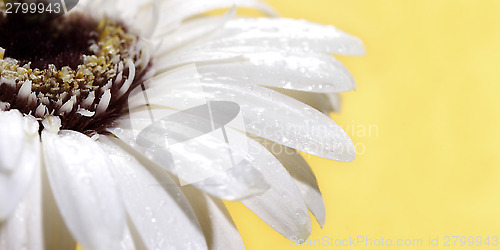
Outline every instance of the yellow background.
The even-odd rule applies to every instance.
[[[311,238],[331,237],[336,238],[363,236],[374,239],[381,237],[395,239],[423,239],[424,246],[416,249],[441,249],[437,247],[427,247],[429,237],[440,237],[439,244],[443,245],[443,236],[500,236],[500,104],[499,100],[500,90],[500,0],[268,0],[283,16],[306,19],[325,24],[332,24],[364,40],[367,53],[365,57],[340,57],[355,77],[358,87],[356,91],[344,94],[342,112],[332,116],[342,127],[350,129],[349,133],[361,152],[353,163],[342,163],[316,158],[310,159],[325,199],[327,214],[326,225],[322,230],[314,220]],[[324,249],[324,247],[297,247],[269,227],[241,205],[230,203],[230,209],[248,249]],[[370,126],[379,130],[364,133],[362,129]],[[495,247],[482,246],[477,249],[494,249]],[[351,249],[366,249],[362,245]]]

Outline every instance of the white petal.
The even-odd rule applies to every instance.
[[[42,218],[42,207],[41,194],[42,192],[40,166],[38,166],[34,171],[34,177],[30,182],[31,185],[27,194],[24,198],[18,205],[12,215],[5,221],[3,221],[0,227],[0,249],[28,249],[33,250],[44,249]]]
[[[38,134],[38,122],[32,118],[24,117],[17,111],[11,111],[9,112],[0,112],[0,149],[1,155],[0,166],[0,221],[6,218],[17,206],[30,187],[35,170],[40,167],[41,162],[40,157],[40,142]]]
[[[68,113],[72,111],[74,107],[76,96],[72,96],[71,99],[64,103],[61,107],[57,112],[59,114],[63,114]]]
[[[271,185],[271,189],[260,195],[240,201],[270,226],[287,238],[294,240],[305,240],[311,232],[311,220],[305,203],[300,193],[290,175],[276,158],[260,144],[250,139],[251,144],[250,149],[251,154],[266,167],[258,168]],[[267,163],[272,163],[271,167],[266,164]]]
[[[197,95],[203,95],[201,86],[193,86],[182,96],[175,95],[176,90],[165,86],[153,89],[152,93],[148,87],[145,92],[137,89],[129,97],[130,114],[116,121],[116,127],[109,130],[127,144],[143,154],[149,159],[177,176],[185,182],[192,183],[197,187],[219,198],[232,200],[239,199],[260,193],[266,190],[267,186],[260,173],[253,168],[254,163],[249,160],[244,149],[233,145],[233,140],[229,143],[219,137],[223,132],[221,128],[214,129],[209,122],[199,122],[199,118],[208,121],[205,109],[205,117],[197,116],[187,112],[178,112],[178,110],[190,110],[194,108],[205,107],[208,103]],[[159,80],[183,86],[196,78],[196,72],[185,75],[181,69],[177,72],[173,71],[163,75]],[[237,117],[231,124],[240,124],[241,129],[245,125],[238,108]],[[229,151],[242,160],[229,165],[230,156]],[[189,122],[192,126],[187,126],[170,117],[180,118],[177,115],[183,115],[181,120]],[[234,142],[245,141],[247,137],[235,134]],[[224,116],[226,111],[221,111],[216,114]],[[173,104],[173,109],[162,108]],[[139,139],[139,134],[146,134],[146,141],[144,135]],[[193,136],[188,140],[183,140],[187,136]],[[150,107],[147,103],[156,104]],[[227,135],[232,132],[226,130]],[[209,131],[203,131],[209,127]],[[189,177],[191,181],[185,179]]]
[[[61,125],[61,120],[59,116],[51,116],[53,115],[46,117],[42,122],[43,130],[45,131],[49,131],[53,133],[57,133],[60,131]]]
[[[49,180],[45,166],[43,164],[42,173],[42,195],[43,229],[44,237],[45,249],[50,250],[62,250],[75,249],[76,243],[68,229],[64,221],[57,205],[49,183]]]
[[[143,0],[137,1],[129,1],[125,4],[121,4],[121,7],[125,9],[120,11],[123,18],[123,20],[131,20],[130,24],[140,31],[143,37],[149,38],[155,31],[159,22],[160,14],[159,7],[162,3],[160,1],[152,0]],[[128,3],[137,4],[137,7],[133,7]],[[127,12],[133,12],[129,14]]]
[[[99,115],[103,114],[107,109],[111,100],[112,95],[110,89],[109,89],[105,91],[103,95],[102,95],[98,105],[97,106],[96,110],[96,114]]]
[[[326,216],[324,202],[315,176],[312,170],[308,164],[296,150],[287,147],[261,138],[256,139],[272,152],[288,171],[293,178],[308,208],[316,218],[321,227],[324,225]]]
[[[333,93],[329,94],[327,94],[334,112],[340,112],[341,106],[341,99],[340,95]]]
[[[236,81],[290,89],[318,92],[342,92],[350,90],[355,87],[352,77],[342,64],[326,53],[330,52],[342,54],[357,55],[364,54],[364,49],[360,40],[332,27],[308,22],[282,18],[274,19],[264,18],[250,19],[238,18],[227,22],[222,30],[218,32],[214,32],[199,42],[181,49],[169,55],[168,59],[161,59],[159,72],[163,72],[169,69],[189,63],[205,63],[210,62],[210,58],[217,62],[200,67],[200,72],[208,78],[231,82]],[[236,59],[238,54],[247,60],[241,60],[237,63],[233,63],[231,59]]]
[[[339,100],[338,94],[332,93],[324,94],[326,93],[314,93],[302,91],[291,90],[279,88],[270,88],[270,89],[293,98],[299,101],[312,107],[328,116],[329,116],[330,112],[334,111],[338,111],[339,106],[340,102],[335,102],[329,97],[332,96],[337,97],[336,101],[340,101]],[[332,106],[335,104],[337,106]]]
[[[51,187],[56,201],[67,226],[77,241],[87,250],[116,249],[121,239],[125,224],[125,214],[113,179],[108,169],[110,161],[97,144],[88,137],[80,133],[72,131],[61,131],[59,135],[51,132],[43,131],[42,136],[43,153]]]
[[[60,215],[51,192],[46,174],[41,167],[36,167],[34,173],[34,177],[29,191],[22,202],[18,205],[14,213],[1,225],[0,234],[0,249],[29,249],[35,250],[39,249],[56,250],[60,250],[75,249],[76,243],[68,232]]]
[[[126,227],[122,240],[120,244],[120,248],[116,250],[134,250],[139,249],[135,247],[134,237],[128,225],[126,225]]]
[[[271,48],[307,52],[314,51],[331,53],[349,55],[364,55],[365,51],[361,40],[337,29],[335,27],[308,22],[304,20],[298,20],[283,18],[237,18],[226,23],[224,29],[212,39],[203,45],[207,48],[230,48],[245,46],[255,48],[256,50],[265,51]]]
[[[245,7],[257,9],[269,15],[276,15],[276,13],[267,5],[262,2],[255,0],[213,0],[209,1],[189,0],[185,0],[181,1],[172,1],[161,6],[160,12],[170,13],[167,15],[161,15],[159,21],[161,25],[158,30],[169,30],[177,24],[189,18],[203,13],[208,11],[225,8],[230,8],[235,5],[239,7]]]
[[[27,99],[30,95],[31,94],[32,84],[31,80],[26,80],[22,85],[19,90],[18,92],[18,96],[23,99],[27,100]]]
[[[128,77],[120,88],[118,92],[118,97],[120,97],[128,91],[129,91],[131,85],[135,79],[136,72],[135,71],[135,66],[132,60],[128,60],[127,62],[127,66],[129,71]],[[109,102],[108,103],[109,105]]]
[[[109,131],[118,137],[125,143],[129,145],[152,161],[175,175],[179,175],[172,158],[172,153],[175,153],[182,166],[190,166],[194,169],[199,168],[199,170],[208,172],[212,169],[217,169],[219,160],[227,156],[227,145],[219,141],[205,138],[210,141],[191,140],[188,147],[180,147],[171,152],[158,147],[146,148],[137,144],[137,140],[130,124],[130,118],[123,117],[116,121],[116,128],[110,128]],[[269,187],[259,172],[255,170],[254,163],[247,159],[226,171],[221,172],[192,184],[206,192],[223,199],[230,200],[237,200],[257,194],[261,193]],[[237,149],[231,148],[234,154],[242,158],[246,157],[243,153],[239,153]],[[136,111],[145,114],[146,119],[149,119],[149,114],[145,111]]]
[[[117,146],[113,144],[112,139],[100,137],[101,147],[110,157],[113,163],[112,167],[113,173],[117,179],[122,194],[124,199],[126,208],[129,215],[144,243],[150,249],[206,249],[206,243],[201,229],[195,215],[186,199],[175,183],[164,170],[154,167],[149,167],[142,165],[133,157]]]
[[[85,13],[97,16],[101,15],[110,14],[114,16],[118,16],[125,20],[129,20],[138,14],[140,10],[155,0],[136,0],[132,1],[126,0],[117,0],[113,1],[103,0],[95,0],[91,1],[87,0],[80,0],[78,4],[75,9],[77,9]],[[160,2],[159,0],[155,2]]]
[[[23,128],[25,122],[22,114],[17,110],[13,110],[9,111],[0,111],[0,152],[2,152],[0,159],[0,172],[10,172],[14,170],[17,166],[18,161],[22,154],[24,144],[28,141],[28,136]]]
[[[90,108],[90,107],[93,103],[95,99],[95,92],[93,91],[91,92],[90,92],[88,96],[82,101],[82,107],[86,108]]]
[[[155,69],[159,74],[176,68],[182,66],[193,63],[202,64],[220,62],[240,62],[246,60],[240,53],[224,51],[216,51],[214,50],[210,51],[204,50],[184,49],[180,49],[175,51],[175,53],[171,53],[165,56],[158,58],[155,64]]]
[[[178,29],[170,34],[162,33],[157,34],[156,39],[162,39],[162,44],[156,56],[169,56],[167,53],[178,47],[185,46],[194,42],[201,38],[204,39],[208,36],[213,33],[218,29],[222,27],[225,22],[226,22],[235,15],[236,9],[232,8],[231,10],[227,12],[224,16],[218,17],[214,17],[198,18],[189,21],[183,24],[181,28]]]
[[[48,111],[47,107],[42,103],[41,102],[35,111],[36,116],[40,117],[44,117],[46,112]]]
[[[266,86],[305,91],[328,93],[336,93],[348,91],[355,88],[354,80],[346,68],[339,62],[329,55],[318,54],[314,53],[290,53],[269,49],[265,52],[255,52],[254,47],[244,47],[231,52],[240,53],[248,60],[243,60],[236,62],[218,62],[202,64],[198,66],[199,73],[202,74],[202,80],[209,82],[218,82],[230,84],[237,82],[242,82]]]
[[[94,111],[90,111],[86,109],[80,109],[76,112],[79,114],[86,117],[92,117],[96,114],[95,113]]]
[[[236,47],[232,49],[194,47],[187,47],[175,51],[167,56],[159,58],[156,70],[160,72],[165,72],[174,68],[192,63],[196,63],[203,80],[208,82],[217,81],[230,84],[239,82],[313,92],[334,93],[349,91],[355,88],[354,80],[346,68],[332,56],[326,54],[297,52],[293,52],[269,48],[265,51],[258,52],[255,47]]]
[[[186,196],[194,210],[200,223],[205,235],[209,249],[213,250],[240,249],[245,249],[242,239],[227,209],[221,200],[214,198],[191,186],[184,186],[181,190]]]
[[[352,161],[354,157],[354,145],[344,130],[328,117],[316,110],[294,99],[263,87],[243,84],[202,83],[204,93],[198,94],[209,100],[220,100],[229,101],[239,104],[245,120],[246,131],[256,135],[296,149],[322,157],[339,161]],[[170,84],[162,74],[148,83],[148,89],[150,104],[163,106],[164,105],[175,108],[178,104],[173,101],[175,96],[190,96],[194,98],[193,88],[197,88],[200,83],[185,83],[181,86],[169,89]]]
[[[5,102],[1,102],[0,100],[0,111],[5,111],[9,109],[10,109],[10,103]],[[2,84],[1,79],[0,80],[0,84]]]

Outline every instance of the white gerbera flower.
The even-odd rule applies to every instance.
[[[300,240],[309,237],[311,224],[308,208],[322,226],[325,220],[325,209],[313,172],[295,149],[338,161],[351,161],[354,157],[354,147],[346,133],[324,114],[338,107],[336,93],[353,89],[354,84],[349,72],[329,54],[361,55],[365,52],[359,40],[334,28],[303,21],[275,17],[271,9],[257,0],[148,0],[81,1],[70,13],[52,21],[45,20],[46,16],[9,14],[9,0],[0,2],[0,249],[74,249],[77,241],[86,249],[239,249],[245,247],[222,200],[239,200],[277,231],[289,239]],[[234,5],[261,10],[271,18],[236,18]],[[231,9],[222,16],[201,15],[215,9]],[[59,1],[45,1],[44,8]]]

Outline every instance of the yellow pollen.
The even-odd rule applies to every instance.
[[[106,18],[100,20],[96,30],[99,34],[99,40],[89,48],[89,51],[93,50],[91,55],[83,55],[82,62],[77,69],[73,69],[67,66],[57,69],[53,64],[49,64],[46,69],[32,69],[29,63],[22,66],[17,64],[12,60],[4,60],[5,49],[0,48],[0,76],[5,79],[13,80],[19,84],[27,80],[31,80],[32,84],[32,90],[37,93],[41,93],[49,98],[54,100],[58,99],[61,94],[65,92],[70,94],[74,91],[93,91],[103,86],[95,86],[94,81],[101,80],[98,82],[107,82],[118,74],[118,66],[119,62],[124,63],[132,58],[128,57],[128,48],[136,42],[136,37],[124,31],[123,28]]]

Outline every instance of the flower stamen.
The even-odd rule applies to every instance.
[[[125,110],[126,98],[132,89],[141,84],[151,65],[150,59],[143,42],[135,35],[129,32],[124,25],[106,17],[97,20],[80,14],[72,14],[28,30],[17,28],[6,18],[0,18],[0,110],[17,109],[26,114],[34,116],[41,121],[49,116],[60,116],[63,129],[70,129],[90,134],[101,131]],[[15,44],[11,41],[19,41],[19,34],[43,40],[33,46],[28,43]],[[87,41],[74,41],[81,38]],[[63,46],[57,49],[53,46]]]

